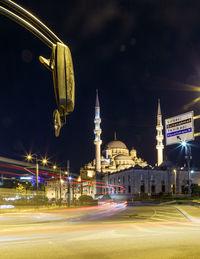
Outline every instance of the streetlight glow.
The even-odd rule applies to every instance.
[[[187,142],[185,140],[181,142],[181,145],[185,147],[187,146]]]
[[[54,170],[58,168],[57,167],[56,165],[53,165],[53,168]]]
[[[47,158],[43,158],[42,161],[43,165],[47,165],[48,161]]]
[[[26,159],[30,161],[31,159],[32,161],[32,157],[33,158],[31,154],[27,154],[29,155],[26,155]]]

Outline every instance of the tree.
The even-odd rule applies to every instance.
[[[191,189],[193,197],[194,196],[199,196],[200,198],[200,186],[197,184],[191,184]]]

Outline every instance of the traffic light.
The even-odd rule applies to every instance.
[[[39,58],[40,62],[53,72],[54,89],[56,98],[57,108],[53,113],[54,119],[55,135],[59,137],[60,128],[64,125],[66,120],[66,116],[71,113],[74,109],[75,101],[75,86],[73,66],[71,54],[70,49],[65,45],[59,42],[55,43],[57,44],[53,44],[52,53],[50,59],[46,59],[40,56]]]

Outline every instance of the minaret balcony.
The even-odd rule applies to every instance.
[[[97,145],[101,145],[102,144],[102,140],[94,140],[94,144]]]
[[[162,144],[160,145],[156,145],[156,149],[159,150],[160,149],[164,149],[164,145]]]
[[[94,134],[101,135],[102,131],[101,129],[95,129],[94,132]]]
[[[156,128],[157,131],[162,131],[163,130],[163,126],[161,125],[157,125]]]
[[[95,124],[100,124],[101,123],[101,119],[99,118],[95,118],[94,121]]]
[[[160,142],[162,142],[164,138],[164,136],[162,135],[158,135],[157,137],[156,135],[156,140]]]

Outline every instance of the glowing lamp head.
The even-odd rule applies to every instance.
[[[68,180],[71,181],[72,177],[70,176],[69,175]]]
[[[184,148],[185,147],[187,146],[187,142],[186,141],[182,141],[181,144]]]
[[[53,167],[54,170],[58,168],[57,167],[55,164]]]
[[[27,160],[32,160],[32,156],[29,154],[28,156],[27,154],[27,158],[26,156]]]
[[[42,160],[43,165],[46,165],[48,162],[49,161],[45,158],[43,159]]]

